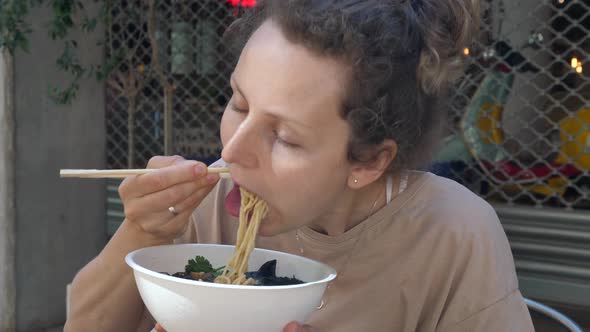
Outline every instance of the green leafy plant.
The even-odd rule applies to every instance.
[[[115,67],[121,62],[123,57],[118,53],[101,65],[86,65],[82,64],[78,55],[78,43],[69,37],[72,31],[80,31],[87,33],[93,32],[100,23],[109,24],[111,0],[94,0],[100,7],[96,15],[89,16],[82,0],[0,0],[0,50],[5,50],[14,55],[17,51],[29,52],[30,46],[28,36],[32,31],[32,26],[25,20],[32,9],[42,6],[48,6],[52,12],[47,25],[47,34],[53,41],[63,43],[63,49],[56,61],[57,68],[69,74],[72,78],[66,85],[60,88],[52,85],[48,87],[50,97],[58,104],[71,104],[76,97],[80,87],[80,81],[85,78],[94,78],[98,80],[104,80]],[[103,45],[101,41],[97,46]]]
[[[44,0],[31,0],[27,1],[11,0],[0,0],[0,49],[7,49],[12,55],[18,48],[28,52],[29,46],[27,36],[31,31],[31,27],[25,20],[25,18],[32,6],[38,5]]]
[[[120,97],[124,98],[127,104],[128,160],[128,167],[133,168],[135,164],[135,116],[139,109],[138,104],[144,87],[153,79],[157,80],[162,89],[163,100],[164,138],[164,153],[168,155],[173,152],[173,120],[173,108],[176,86],[173,78],[169,76],[160,60],[161,51],[158,44],[159,32],[156,22],[159,14],[156,0],[136,0],[123,6],[116,0],[92,0],[99,7],[89,15],[90,0],[0,0],[0,50],[13,54],[17,52],[29,52],[30,47],[28,36],[33,31],[28,16],[33,9],[44,6],[52,11],[44,27],[49,38],[55,42],[64,45],[54,65],[61,71],[67,73],[70,79],[63,84],[48,84],[48,95],[55,103],[63,105],[71,104],[76,99],[83,79],[93,79],[106,82],[107,86],[118,92]],[[78,42],[73,38],[74,33],[91,33],[103,24],[106,29],[105,42],[100,41],[96,44],[106,50],[107,57],[103,64],[86,64],[80,59]],[[138,33],[122,44],[114,45],[112,17],[114,3],[119,11],[123,10],[128,26],[138,27]],[[151,51],[149,64],[143,63],[145,55],[137,50],[145,39],[149,41]]]

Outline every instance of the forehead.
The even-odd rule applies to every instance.
[[[234,74],[234,78],[239,85],[252,107],[284,109],[289,108],[304,112],[324,108],[338,112],[345,94],[347,80],[349,76],[347,66],[340,60],[316,54],[305,47],[287,40],[277,24],[268,20],[254,33],[244,48]]]

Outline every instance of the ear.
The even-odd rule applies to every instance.
[[[374,182],[380,178],[387,169],[396,156],[397,155],[398,147],[395,141],[389,139],[386,140],[371,153],[376,153],[376,155],[371,161],[365,162],[358,162],[352,165],[350,175],[348,181],[348,186],[353,189],[359,189]]]

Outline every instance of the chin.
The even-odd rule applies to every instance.
[[[267,221],[263,221],[260,226],[258,231],[258,235],[265,237],[269,237],[277,235],[281,233],[280,229],[275,225],[277,224],[269,223],[265,222]]]
[[[287,231],[282,223],[278,222],[276,218],[270,218],[266,217],[268,218],[263,219],[260,225],[258,231],[258,235],[266,237],[270,237],[278,235]]]

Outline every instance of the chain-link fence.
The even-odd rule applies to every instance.
[[[490,200],[514,204],[564,207],[568,209],[581,209],[589,206],[590,132],[590,86],[587,81],[587,61],[590,49],[590,0],[553,0],[549,1],[521,0],[517,1],[489,1],[484,4],[482,32],[477,43],[464,51],[470,65],[452,97],[448,135],[433,170],[453,178]]]
[[[469,64],[451,99],[448,127],[445,143],[432,168],[434,172],[455,179],[489,200],[515,204],[564,207],[568,209],[590,208],[590,85],[587,80],[590,45],[590,0],[484,0],[482,4],[482,28],[478,41],[464,52]],[[230,61],[221,44],[222,33],[243,6],[255,5],[255,1],[238,0],[114,1],[112,5],[107,49],[110,58],[122,59],[107,85],[108,166],[112,168],[144,167],[151,156],[162,154],[179,154],[189,158],[210,160],[220,155],[218,128],[222,109],[228,98]]]
[[[230,71],[230,57],[222,46],[221,38],[224,31],[243,6],[255,5],[255,1],[181,0],[154,1],[137,0],[133,1],[117,1],[112,4],[107,40],[108,57],[119,62],[107,85],[108,166],[112,168],[131,167],[144,167],[151,156],[166,154],[178,154],[188,158],[210,160],[220,154],[220,147],[218,128],[223,107],[228,98],[228,79]]]

